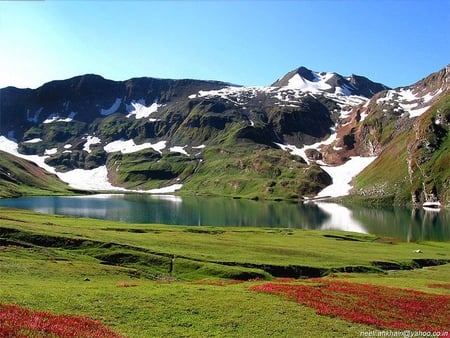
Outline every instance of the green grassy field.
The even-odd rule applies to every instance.
[[[128,224],[106,221],[39,214],[29,211],[0,208],[0,303],[12,303],[35,310],[81,315],[85,315],[102,322],[127,337],[266,337],[270,336],[283,337],[315,336],[328,337],[353,337],[376,328],[316,314],[313,309],[278,296],[250,291],[249,287],[280,276],[310,277],[319,274],[326,278],[415,289],[429,293],[450,294],[450,289],[438,285],[449,285],[450,264],[441,264],[450,261],[450,242],[398,243],[390,239],[345,232],[263,228],[190,227],[142,224]],[[440,265],[411,270],[431,263]],[[170,274],[171,261],[174,256],[173,270]],[[233,282],[241,278],[242,283]]]

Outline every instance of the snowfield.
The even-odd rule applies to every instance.
[[[23,142],[24,143],[31,143],[29,144],[34,143],[38,143],[42,141],[44,141],[40,138],[33,138],[35,139],[31,139]]]
[[[92,170],[75,169],[65,173],[57,173],[57,176],[63,181],[69,184],[72,188],[91,191],[89,190],[122,190],[122,188],[118,188],[111,185],[107,177],[107,170],[106,166],[101,166]]]
[[[332,73],[325,73],[325,75],[320,75],[316,73],[312,73],[315,77],[314,81],[310,81],[304,78],[298,74],[295,74],[288,82],[287,89],[296,89],[304,91],[307,91],[315,93],[328,90],[332,88],[326,81],[330,79],[334,74]]]
[[[50,166],[45,163],[45,159],[49,156],[28,155],[20,154],[18,151],[18,144],[15,142],[10,140],[3,136],[0,136],[0,150],[1,150],[34,163],[48,172],[57,175],[62,181],[67,183],[71,187],[75,189],[94,191],[110,191],[133,192],[140,193],[161,194],[172,193],[182,188],[182,184],[174,184],[163,188],[146,190],[132,190],[114,186],[110,183],[107,174],[107,170],[106,166],[101,166],[92,170],[76,169],[63,173],[55,171],[55,168]]]
[[[175,152],[183,154],[187,156],[191,156],[185,151],[187,150],[183,149],[187,146],[180,147],[182,146],[173,146],[175,147],[170,147],[169,151],[171,152]]]
[[[251,86],[245,87],[229,86],[216,90],[211,90],[207,91],[201,90],[194,94],[188,96],[189,99],[208,97],[220,98],[231,102],[237,106],[243,106],[251,100],[255,98],[259,95],[267,95],[279,101],[274,103],[281,107],[298,107],[300,100],[309,95],[321,94],[336,101],[341,109],[341,117],[347,116],[350,112],[352,106],[366,102],[368,99],[362,96],[352,95],[352,88],[345,86],[335,88],[334,92],[331,92],[332,86],[325,82],[337,74],[331,73],[321,73],[313,72],[315,78],[312,82],[297,74],[288,80],[288,84],[282,87],[262,86]]]
[[[104,149],[107,153],[118,152],[120,151],[123,154],[133,153],[145,149],[153,149],[158,152],[161,153],[166,146],[166,141],[161,141],[154,144],[150,143],[145,143],[138,145],[136,145],[133,139],[128,140],[119,140],[111,142],[104,146]]]
[[[131,102],[130,105],[126,105],[126,108],[129,114],[125,116],[128,118],[132,117],[134,115],[135,119],[140,119],[147,118],[152,114],[156,112],[157,112],[158,108],[162,106],[162,105],[157,104],[156,102],[151,105],[147,107],[145,105],[145,100],[141,99],[141,100]],[[156,119],[148,119],[151,121],[156,121]]]
[[[345,163],[339,166],[329,166],[320,161],[317,161],[321,168],[329,174],[332,178],[333,183],[321,191],[319,193],[315,198],[336,197],[348,195],[352,187],[350,184],[351,180],[376,159],[376,156],[370,157],[361,157],[351,157],[351,159]],[[294,145],[275,143],[277,145],[283,150],[288,151],[293,155],[301,156],[307,164],[311,164],[306,154],[306,149],[313,149],[320,150],[321,145],[328,145],[335,141],[337,136],[334,127],[331,131],[331,135],[326,140],[299,148]]]
[[[333,183],[329,186],[325,188],[316,196],[317,198],[347,196],[352,187],[350,184],[351,180],[375,160],[377,156],[369,157],[351,157],[351,159],[345,163],[339,166],[332,167],[330,166],[322,165],[321,168],[325,171],[332,177]]]
[[[182,187],[182,184],[176,184],[159,189],[143,190],[132,190],[113,186],[109,181],[107,176],[108,174],[106,166],[101,166],[91,170],[76,169],[65,173],[57,173],[57,176],[63,181],[69,184],[72,188],[91,191],[115,191],[132,192],[143,193],[141,192],[158,194],[165,193],[170,193],[174,192]]]
[[[72,122],[75,117],[77,113],[75,112],[71,112],[68,116],[67,118],[60,118],[60,117],[58,113],[54,113],[50,115],[47,119],[42,122],[45,124],[47,124],[55,122]],[[36,122],[37,124],[37,121]]]
[[[324,145],[328,145],[332,143],[337,139],[337,135],[335,131],[335,128],[331,128],[330,132],[331,132],[330,136],[325,140],[316,143],[311,145],[305,145],[304,147],[300,148],[299,148],[294,145],[288,145],[290,144],[285,145],[278,143],[274,143],[277,145],[282,149],[286,151],[291,151],[289,152],[293,155],[301,156],[305,161],[307,164],[311,164],[306,154],[306,150],[311,149],[320,150],[320,147]]]
[[[44,155],[53,155],[57,153],[57,148],[50,148],[52,149],[47,149],[44,151]]]
[[[3,136],[0,136],[0,150],[6,152],[34,163],[40,167],[53,174],[56,174],[56,170],[52,167],[46,164],[45,160],[49,156],[28,155],[20,154],[18,151],[18,144],[15,142],[10,140]]]
[[[90,146],[92,145],[101,143],[101,141],[98,137],[92,136],[87,136],[86,138],[86,142],[83,146],[83,150],[89,153],[91,152]]]
[[[408,113],[410,118],[412,118],[420,116],[424,113],[431,107],[433,99],[438,95],[442,93],[442,89],[437,90],[433,93],[428,93],[422,96],[413,93],[411,89],[400,88],[393,90],[389,90],[385,96],[380,98],[375,101],[379,104],[384,102],[394,104],[395,101],[404,113]]]

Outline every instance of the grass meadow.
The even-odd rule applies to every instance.
[[[97,336],[89,330],[96,329],[99,337],[270,337],[358,337],[361,333],[375,330],[422,329],[445,331],[450,327],[448,316],[450,309],[450,242],[403,243],[392,239],[345,232],[266,228],[190,227],[143,224],[126,224],[107,221],[39,214],[29,211],[0,208],[0,327],[29,325],[16,331],[16,336],[33,337],[69,337],[71,333],[60,328],[66,323],[70,326],[79,325],[78,336]],[[29,312],[7,316],[7,311],[12,304]]]

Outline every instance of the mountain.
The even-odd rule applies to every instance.
[[[304,67],[300,67],[288,73],[280,79],[275,82],[272,86],[277,87],[288,87],[294,89],[301,89],[312,92],[339,93],[345,94],[347,96],[353,95],[362,96],[368,98],[381,91],[382,91],[390,88],[382,84],[373,82],[365,77],[356,75],[352,75],[349,77],[344,77],[336,73],[322,72],[314,72]]]
[[[180,193],[193,194],[215,194],[249,198],[298,199],[313,197],[320,193],[335,196],[345,194],[350,187],[347,182],[365,166],[377,158],[367,170],[380,161],[396,139],[412,132],[411,126],[416,123],[448,94],[448,67],[410,87],[392,89],[361,76],[353,75],[345,77],[335,73],[313,71],[302,66],[286,74],[268,87],[243,87],[217,81],[181,80],[138,78],[122,81],[107,80],[97,75],[86,75],[48,83],[34,90],[9,87],[0,90],[0,135],[0,149],[38,164],[75,188],[89,190],[110,190],[115,189],[169,191],[181,188]],[[329,189],[341,183],[332,170],[346,165],[345,188]],[[359,184],[354,193],[366,194],[372,188]],[[443,116],[439,141],[444,142],[446,121]],[[435,193],[433,199],[447,198],[445,194]],[[440,152],[440,142],[430,153]],[[414,202],[424,201],[418,197]]]
[[[357,177],[356,184],[359,195],[389,198],[395,203],[409,201],[416,205],[426,202],[440,202],[445,205],[449,204],[450,196],[450,65],[443,69],[425,78],[410,86],[380,92],[364,105],[355,108],[345,127],[341,128],[341,133],[353,141],[347,148],[352,147],[361,155],[376,154],[378,159]]]
[[[62,182],[54,175],[50,174],[38,166],[23,159],[18,158],[10,154],[0,151],[0,197],[17,197],[23,195],[29,195],[68,194],[73,193],[69,186]]]

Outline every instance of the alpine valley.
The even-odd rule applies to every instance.
[[[283,199],[304,200],[347,195],[352,201],[417,206],[428,202],[443,207],[450,207],[450,65],[409,86],[392,89],[361,76],[346,77],[335,73],[312,71],[304,67],[293,70],[267,87],[244,87],[216,81],[135,78],[125,81],[111,81],[96,75],[84,75],[65,80],[49,82],[36,89],[22,89],[7,87],[0,90],[0,197],[94,191],[175,192],[185,194],[217,195],[257,199]]]

